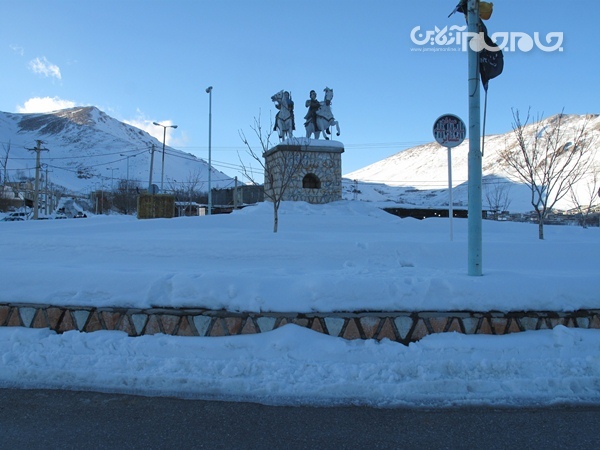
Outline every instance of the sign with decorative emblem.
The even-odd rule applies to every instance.
[[[465,124],[458,116],[450,114],[446,114],[439,117],[435,122],[433,128],[434,139],[441,145],[448,148],[456,147],[464,141],[467,131]]]

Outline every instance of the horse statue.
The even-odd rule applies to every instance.
[[[340,129],[339,124],[334,117],[331,110],[331,101],[333,97],[333,89],[326,87],[324,90],[325,93],[323,102],[319,102],[319,107],[317,111],[315,120],[309,120],[305,123],[306,133],[306,137],[309,138],[313,134],[315,139],[319,139],[321,132],[326,140],[329,140],[328,134],[331,134],[330,127],[335,126],[336,128],[336,135],[340,136]]]
[[[282,142],[285,138],[293,138],[293,131],[295,128],[293,107],[294,109],[294,104],[288,91],[281,90],[272,96],[271,99],[275,103],[275,107],[279,110],[275,118],[275,123],[273,131],[278,131],[279,138]]]

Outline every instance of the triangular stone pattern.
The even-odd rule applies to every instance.
[[[152,308],[148,309],[98,308],[46,305],[15,304],[3,303],[0,307],[0,327],[48,328],[59,333],[74,330],[89,332],[104,330],[119,330],[134,336],[150,335],[159,333],[178,336],[227,336],[263,333],[291,324],[345,339],[387,339],[407,345],[431,334],[446,333],[501,335],[533,330],[551,329],[559,325],[571,328],[600,329],[600,310],[582,310],[571,312],[538,311],[502,313],[496,311],[490,312],[451,311],[441,312],[385,312],[371,311],[360,313],[311,314],[289,313],[234,313],[186,308],[185,310]]]

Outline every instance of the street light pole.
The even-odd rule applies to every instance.
[[[163,127],[164,131],[163,138],[162,162],[161,179],[161,184],[160,189],[162,193],[163,190],[164,173],[165,155],[166,132],[167,127],[168,128],[177,128],[177,125],[163,125],[159,123],[155,122],[153,122],[154,125]]]
[[[206,91],[209,95],[209,121],[208,144],[208,215],[212,215],[212,192],[211,173],[212,169],[211,162],[211,133],[212,111],[212,91],[213,87],[209,86]]]

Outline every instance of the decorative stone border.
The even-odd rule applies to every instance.
[[[600,310],[582,310],[571,312],[542,311],[538,312],[478,312],[460,311],[438,312],[378,312],[309,314],[293,313],[235,313],[222,310],[153,308],[144,309],[79,307],[12,303],[0,305],[0,326],[6,327],[49,328],[60,333],[71,330],[90,332],[102,330],[121,330],[132,336],[150,335],[160,333],[179,336],[198,336],[211,337],[263,333],[291,323],[323,333],[347,339],[381,339],[385,338],[405,344],[417,341],[427,335],[436,333],[451,332],[470,334],[501,335],[530,330],[551,329],[558,325],[574,328],[587,328],[600,329]]]

